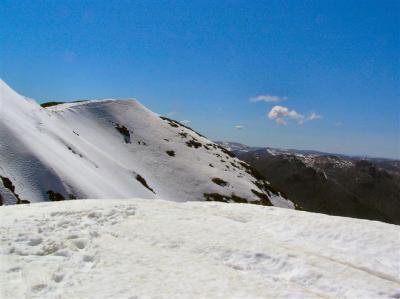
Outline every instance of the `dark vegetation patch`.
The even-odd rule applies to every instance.
[[[269,197],[265,194],[257,191],[253,189],[251,189],[252,193],[256,195],[260,200],[260,204],[263,205],[268,206],[272,206],[272,202],[271,204]]]
[[[40,104],[41,106],[41,107],[45,108],[58,105],[66,103],[67,102],[59,102],[55,101],[51,101],[49,102],[48,102]],[[72,103],[86,102],[88,100],[79,100],[77,101],[73,101],[69,103]]]
[[[58,105],[60,104],[64,104],[66,102],[58,102],[52,101],[50,102],[42,103],[41,106],[42,107],[44,108]]]
[[[267,192],[270,193],[277,195],[280,195],[285,198],[288,198],[286,194],[283,192],[279,190],[278,190],[271,185],[268,181],[264,180],[259,180],[253,182],[258,188]]]
[[[265,180],[264,176],[256,169],[248,164],[244,162],[240,161],[239,164],[243,167],[244,167],[247,173],[251,175],[258,180]]]
[[[220,178],[216,177],[214,177],[213,179],[212,177],[212,182],[213,182],[218,185],[224,187],[228,185],[228,182],[227,182]]]
[[[179,135],[184,138],[187,138],[188,134],[184,132],[180,132]]]
[[[189,147],[193,147],[197,149],[198,148],[202,146],[203,145],[199,142],[195,140],[189,140],[191,141],[187,141],[186,144]]]
[[[209,165],[210,167],[214,167],[213,164],[210,163]]]
[[[75,151],[69,146],[67,146],[68,150],[69,150],[74,154],[79,155],[82,159],[83,155],[79,153],[78,153]]]
[[[48,195],[48,199],[51,201],[63,201],[67,199],[61,194],[52,190],[49,190],[45,193]],[[68,199],[73,200],[78,199],[72,194],[68,194]]]
[[[168,155],[173,157],[174,155],[175,157],[175,151],[171,150],[169,150],[165,152],[168,154]]]
[[[238,168],[238,167],[235,163],[231,162],[230,163],[234,168]]]
[[[164,140],[167,142],[171,141],[170,140],[165,138]]]
[[[218,193],[205,193],[203,194],[206,199],[206,201],[210,201],[227,202],[225,203],[231,202],[231,197],[226,195],[222,195]]]
[[[175,120],[162,116],[160,116],[160,118],[168,122],[171,127],[175,127],[175,128],[179,127],[183,127],[195,133],[199,136],[205,138],[203,135],[194,130],[187,126],[182,124]]]
[[[206,199],[206,201],[215,201],[229,203],[233,202],[236,203],[246,203],[262,205],[269,206],[271,205],[270,201],[265,200],[265,199],[257,201],[250,201],[247,199],[238,196],[234,194],[230,196],[226,195],[222,195],[218,193],[204,193],[203,195]]]
[[[48,194],[49,200],[52,201],[61,201],[65,200],[64,196],[61,194],[57,192],[51,191],[53,190],[49,190],[45,193]]]
[[[230,157],[233,158],[237,157],[236,156],[234,153],[221,146],[216,144],[216,146],[215,144],[216,148],[218,148],[224,153]]]
[[[137,173],[136,179],[146,188],[155,194],[154,190],[149,186],[144,178],[138,174]]]
[[[239,164],[246,169],[245,170],[245,171],[256,179],[257,180],[253,182],[259,189],[264,191],[268,193],[271,193],[276,195],[280,195],[285,198],[288,198],[287,195],[280,191],[279,191],[273,187],[257,169],[251,166],[245,162],[240,161]],[[260,197],[259,195],[260,200],[264,200]],[[264,193],[259,193],[262,194]]]
[[[168,123],[171,127],[178,128],[180,124],[176,121],[173,120],[166,117],[160,116],[160,118],[168,122]]]
[[[23,204],[30,203],[30,201],[26,200],[22,200],[19,196],[15,191],[15,187],[10,179],[6,177],[0,176],[1,179],[4,187],[10,191],[17,199],[17,204]]]
[[[145,146],[148,144],[144,141],[140,140],[138,142],[139,145],[143,145]]]
[[[124,141],[127,143],[131,143],[131,137],[130,132],[127,127],[124,126],[117,123],[115,125],[116,130],[124,137]]]
[[[73,133],[78,136],[80,136],[79,133],[78,133],[73,130]]]
[[[207,145],[203,145],[206,150],[210,150],[210,149]]]

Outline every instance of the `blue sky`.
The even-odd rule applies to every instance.
[[[205,1],[0,1],[0,77],[18,92],[41,101],[104,98],[136,98],[155,112],[172,115],[177,120],[189,120],[191,126],[214,140],[237,141],[251,145],[285,147],[400,158],[400,1]]]

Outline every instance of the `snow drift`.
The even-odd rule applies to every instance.
[[[285,209],[252,205],[196,202],[176,203],[168,201],[135,199],[129,200],[83,200],[0,207],[0,297],[5,298],[176,298],[360,298],[365,299],[400,298],[400,237],[400,230],[398,226],[371,221],[329,216]]]
[[[249,202],[293,208],[293,203],[280,195],[252,169],[223,148],[181,124],[152,112],[134,100],[103,100],[69,103],[43,108],[34,101],[18,94],[0,79],[0,200],[5,204],[47,201],[82,198],[127,198],[136,197],[152,199],[157,198],[178,201],[203,201]]]

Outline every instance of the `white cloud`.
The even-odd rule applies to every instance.
[[[286,120],[287,119],[292,119],[296,121],[300,124],[304,123],[304,117],[303,115],[298,113],[294,110],[290,110],[286,107],[277,105],[278,106],[274,106],[268,114],[268,118],[272,120],[274,120],[280,125],[286,125],[288,124]]]
[[[288,125],[288,121],[289,119],[293,120],[299,124],[302,124],[307,121],[310,121],[322,118],[322,116],[315,113],[314,112],[310,114],[306,117],[302,114],[290,109],[286,107],[277,105],[278,106],[274,106],[268,114],[268,118],[272,120],[276,121],[277,124],[282,125]]]
[[[234,127],[238,130],[244,129],[244,126],[242,125],[237,125]]]
[[[192,121],[188,120],[182,120],[181,123],[186,125],[190,123]]]
[[[271,95],[257,95],[259,96],[251,97],[250,100],[252,102],[268,102],[266,103],[273,102],[279,102],[287,100],[287,97],[282,97]]]

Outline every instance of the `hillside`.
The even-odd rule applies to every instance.
[[[399,298],[400,282],[399,264],[400,230],[398,226],[377,222],[337,217],[278,208],[253,205],[197,202],[179,203],[138,199],[124,200],[85,200],[2,207],[0,211],[0,230],[4,232],[0,241],[0,298],[224,298],[361,298],[366,299]]]
[[[247,162],[263,174],[272,184],[305,210],[320,213],[377,220],[391,223],[400,224],[400,161],[387,159],[360,157],[356,157],[313,151],[287,150],[268,148],[254,148],[234,143],[219,143],[235,153],[238,157]]]
[[[138,197],[152,199],[159,198],[176,201],[203,201],[248,202],[266,205],[275,205],[294,208],[293,203],[281,196],[253,169],[226,150],[182,124],[152,112],[134,100],[116,100],[112,99],[66,103],[52,102],[42,107],[32,100],[18,94],[0,80],[0,149],[0,204],[7,204],[91,198],[127,198]]]

